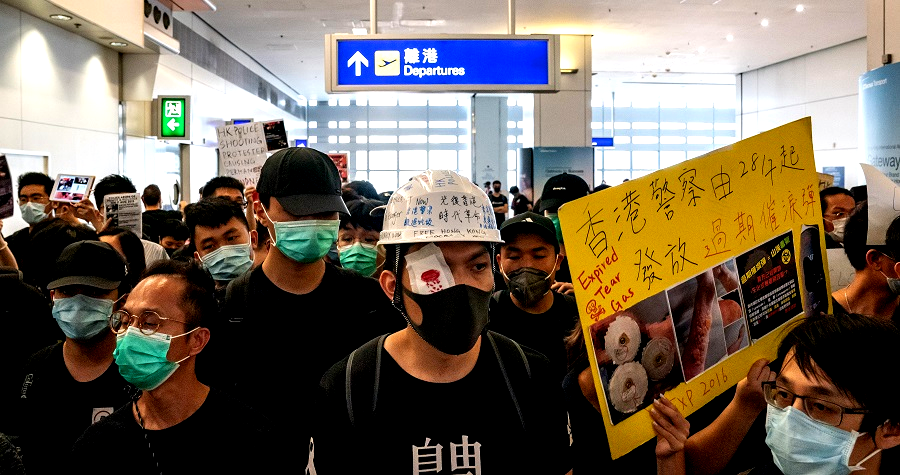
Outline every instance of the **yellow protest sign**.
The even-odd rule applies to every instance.
[[[620,457],[654,436],[648,411],[654,396],[663,393],[687,416],[744,378],[754,360],[773,357],[782,326],[804,312],[830,312],[830,295],[824,258],[824,234],[811,137],[811,121],[807,117],[697,158],[579,199],[560,207],[559,216],[591,366],[613,458]]]

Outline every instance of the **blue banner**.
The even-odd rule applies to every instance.
[[[361,39],[338,39],[335,55],[337,74],[336,86],[424,86],[447,85],[467,86],[478,85],[505,86],[545,86],[551,82],[551,64],[547,38],[525,39]]]

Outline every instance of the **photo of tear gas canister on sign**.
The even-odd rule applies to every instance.
[[[589,329],[598,363],[599,374],[609,407],[611,421],[615,424],[651,404],[655,397],[693,378],[724,359],[749,345],[750,341],[740,290],[740,277],[733,259],[705,271],[667,290],[654,295],[625,310],[593,324]]]

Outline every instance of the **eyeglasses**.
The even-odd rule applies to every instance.
[[[144,335],[151,335],[156,333],[162,323],[167,320],[183,323],[188,323],[181,320],[163,317],[154,311],[146,310],[139,315],[134,315],[124,310],[118,310],[109,317],[109,323],[112,330],[117,334],[123,334],[129,326],[136,326]]]
[[[244,199],[233,199],[232,201],[237,204],[241,206],[242,208],[246,208],[248,206],[249,202]]]
[[[784,409],[793,405],[796,399],[802,399],[805,413],[811,418],[819,422],[833,426],[841,425],[843,414],[865,414],[871,412],[861,408],[847,408],[834,403],[817,398],[808,396],[799,396],[784,388],[777,386],[775,381],[762,382],[763,391],[766,402],[770,405],[778,409]]]

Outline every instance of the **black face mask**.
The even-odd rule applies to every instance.
[[[538,303],[547,293],[551,291],[551,284],[548,273],[538,269],[527,267],[523,267],[510,272],[508,275],[504,273],[508,280],[508,286],[511,293],[514,297],[526,307],[531,307]]]
[[[403,312],[407,320],[420,337],[439,351],[452,355],[460,355],[472,349],[488,323],[488,311],[491,293],[467,285],[461,284],[427,295],[416,294],[403,287],[403,293],[416,303],[422,310],[422,324],[417,325]]]
[[[498,187],[497,187],[493,188],[493,189],[495,193],[499,193],[500,192],[500,188]]]
[[[165,251],[170,258],[174,255],[173,254],[179,250],[179,248],[172,249],[168,248],[164,248],[165,250]]]

